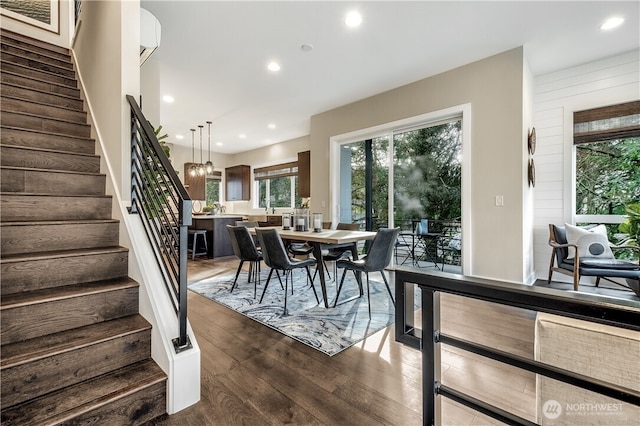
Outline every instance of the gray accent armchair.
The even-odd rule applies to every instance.
[[[635,262],[617,259],[595,259],[581,256],[576,245],[567,243],[566,227],[549,224],[549,244],[552,248],[548,279],[550,284],[553,272],[559,272],[573,277],[574,290],[578,291],[580,276],[596,276],[596,288],[601,279],[620,284],[608,278],[624,278],[631,289],[640,297],[640,265]],[[628,249],[640,252],[640,247],[634,246],[611,246],[611,250]],[[569,247],[573,247],[575,251],[575,257],[569,258]]]

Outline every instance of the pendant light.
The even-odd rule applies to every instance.
[[[197,167],[197,174],[200,176],[204,176],[206,173],[205,167],[202,161],[202,130],[204,126],[202,125],[198,125],[200,137],[200,162]]]
[[[189,169],[189,174],[194,178],[197,174],[197,167],[195,163],[194,153],[195,135],[195,129],[189,129],[192,133],[192,163]]]
[[[211,161],[211,126],[212,122],[211,121],[207,121],[208,129],[208,160],[205,164],[205,168],[206,172],[207,175],[211,175],[213,173],[214,167],[213,163]]]

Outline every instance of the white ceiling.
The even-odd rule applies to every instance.
[[[176,1],[143,1],[140,5],[155,15],[162,25],[161,44],[151,58],[159,63],[161,95],[169,94],[175,98],[174,104],[161,104],[161,123],[169,134],[171,142],[191,146],[190,128],[213,120],[213,142],[222,142],[224,146],[211,146],[214,152],[235,153],[307,135],[311,116],[522,45],[534,76],[640,48],[639,2],[587,1],[501,1],[497,2],[427,1],[401,2],[397,1],[319,2],[297,1],[262,2]],[[600,31],[599,24],[612,15],[623,16],[626,21],[620,28],[609,32]],[[355,29],[344,26],[344,15],[355,8],[363,15],[363,24]],[[282,67],[279,73],[267,72],[266,65],[276,59]],[[303,52],[300,47],[306,43],[313,45],[312,52]],[[267,129],[268,123],[276,123],[276,130]],[[185,136],[184,141],[175,140],[177,133]]]

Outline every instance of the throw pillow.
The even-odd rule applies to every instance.
[[[580,258],[606,258],[610,259],[614,257],[613,253],[610,248],[605,225],[601,225],[588,229],[575,226],[565,223],[565,227],[568,243],[577,245],[578,251]],[[575,257],[574,249],[570,246],[569,251],[569,258]]]

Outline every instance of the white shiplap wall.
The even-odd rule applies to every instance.
[[[536,278],[547,278],[551,251],[548,245],[548,224],[573,223],[573,149],[572,142],[573,112],[591,108],[632,101],[640,99],[640,56],[638,50],[627,53],[540,76],[535,78],[534,124],[537,136],[537,147],[534,157],[536,169],[536,185],[534,191],[534,253]],[[554,273],[554,280],[570,281],[570,277]]]

